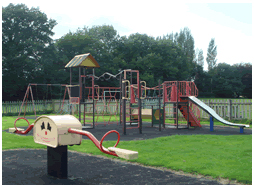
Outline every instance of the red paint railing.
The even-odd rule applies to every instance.
[[[102,145],[102,143],[107,135],[114,132],[117,133],[118,137],[117,143],[113,146],[115,147],[117,146],[120,140],[120,135],[116,130],[112,130],[106,133],[102,138],[100,142],[89,132],[75,129],[69,128],[68,131],[69,133],[73,133],[87,136],[100,150],[101,151],[104,153],[115,156],[119,157],[118,156],[114,151],[109,151],[105,149]]]
[[[31,130],[34,126],[34,125],[29,123],[29,122],[26,118],[22,117],[20,117],[16,119],[14,123],[14,126],[16,130],[15,133],[20,134],[26,134],[31,131]],[[29,126],[28,127],[25,131],[19,131],[16,126],[16,122],[19,120],[22,119],[26,120]]]

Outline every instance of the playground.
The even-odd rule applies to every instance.
[[[143,166],[135,166],[127,161],[124,175],[120,174],[122,165],[110,160],[110,164],[116,168],[112,170],[108,160],[92,162],[89,160],[98,159],[91,156],[87,162],[87,155],[78,156],[79,153],[68,152],[68,148],[73,151],[73,147],[82,147],[81,142],[94,143],[96,150],[105,154],[129,160],[137,160],[141,149],[139,144],[159,138],[186,137],[202,137],[207,135],[208,139],[215,135],[224,135],[219,137],[236,137],[252,135],[252,130],[248,129],[249,125],[232,123],[223,119],[212,109],[197,98],[198,90],[192,81],[170,81],[158,82],[158,86],[151,88],[147,87],[145,81],[140,81],[138,70],[124,70],[115,75],[106,72],[99,77],[95,75],[95,69],[100,66],[89,53],[75,56],[65,67],[70,69],[70,85],[60,84],[61,88],[65,87],[63,98],[59,106],[57,114],[37,116],[32,87],[39,84],[29,84],[17,118],[14,123],[14,128],[2,129],[8,133],[13,133],[21,135],[27,139],[34,138],[34,142],[47,147],[47,153],[45,150],[31,150],[31,154],[26,155],[23,150],[9,150],[3,152],[3,173],[16,172],[19,177],[27,178],[19,184],[61,184],[65,181],[69,184],[217,184],[216,181],[204,178],[198,179],[194,177],[180,177],[176,174],[168,173],[163,177],[156,169],[149,169]],[[100,87],[96,84],[96,80],[104,79],[109,80],[114,78],[119,81],[119,87]],[[200,108],[210,114],[210,125],[200,125]],[[72,68],[79,68],[79,85],[72,84]],[[30,118],[25,116],[29,98],[33,104],[34,117]],[[23,171],[23,175],[18,171],[30,163],[30,169],[29,173],[33,173],[33,181],[24,176],[29,171]],[[9,185],[13,179],[4,174],[3,179]],[[134,146],[124,147],[125,142],[134,142],[138,143]],[[222,123],[228,126],[214,126],[214,119]],[[113,146],[103,147],[112,141],[117,143]],[[105,163],[105,174],[99,170]],[[28,127],[20,125],[24,120],[28,123]],[[16,170],[11,161],[13,156],[15,160]],[[133,169],[140,171],[139,174],[133,174]],[[164,152],[170,152],[172,148],[167,148]],[[132,175],[129,180],[123,176]],[[133,180],[133,176],[137,176],[137,181]],[[88,70],[92,70],[92,74],[88,74]],[[103,122],[99,122],[99,118],[103,118]],[[120,140],[120,148],[116,147]],[[76,165],[77,170],[72,169]],[[105,140],[104,146],[101,144]],[[40,156],[36,156],[38,151]]]

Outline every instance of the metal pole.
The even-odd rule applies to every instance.
[[[29,83],[29,85],[36,86],[47,86],[45,85],[50,86],[65,86],[68,84],[41,84],[33,83]]]
[[[177,80],[177,95],[176,93],[177,97],[176,110],[176,116],[177,128],[178,130],[178,106],[179,108],[178,101],[178,91],[179,87],[178,82]]]
[[[161,85],[160,84],[160,79],[159,81],[159,97],[158,95],[159,103],[159,131],[161,131],[161,107],[160,94],[160,89]]]
[[[138,97],[138,111],[139,109],[138,115],[139,113],[138,117],[139,129],[139,133],[142,134],[142,119],[141,115],[142,109],[141,111],[142,104],[141,106],[142,102],[141,104],[141,97],[140,99],[141,95],[141,84],[139,80],[138,83],[138,88],[139,92]]]
[[[32,101],[34,111],[35,115],[35,120],[37,118],[36,114],[36,110],[35,106],[34,101],[32,90],[32,87],[30,85],[30,90]]]
[[[85,101],[85,77],[83,77],[83,82],[81,86],[82,88],[82,100],[84,108],[83,116],[84,114],[83,118],[84,120],[83,119],[84,123],[83,121],[85,127],[85,111],[86,107],[84,106],[86,106]],[[85,76],[86,72],[85,68],[83,68],[83,69],[83,73]],[[80,111],[80,116],[81,114],[81,109]]]
[[[79,67],[79,120],[81,123],[81,100],[83,95],[82,94],[82,84],[81,71],[81,67]]]
[[[187,100],[187,127],[189,130],[189,124],[190,126],[189,121],[189,100]]]
[[[151,106],[152,114],[152,123],[151,127],[153,127],[154,121],[153,109],[153,105]]]
[[[166,85],[164,85],[165,83],[163,85],[163,95],[162,93],[163,97],[162,96],[163,100],[163,128],[165,128],[165,115],[166,111],[165,110],[165,104],[166,106],[165,101],[165,97],[166,99],[167,95],[165,95],[166,91]]]
[[[29,95],[30,84],[29,84],[26,91],[25,95],[23,99],[22,105],[21,105],[18,117],[20,116],[24,102],[27,96],[28,93]]]
[[[95,106],[94,93],[94,74],[92,77],[92,95],[93,105],[92,103],[93,107],[93,129],[95,125],[94,121],[95,115]],[[94,67],[93,69],[93,74],[94,72]]]
[[[70,85],[72,85],[72,68],[70,68]],[[70,88],[70,97],[71,95],[71,86]],[[71,115],[71,111],[70,109],[70,113]],[[70,107],[71,110],[71,105]],[[69,107],[67,107],[68,108],[69,110]],[[69,99],[70,101],[70,98]],[[68,105],[67,104],[67,106],[68,106]]]
[[[126,135],[126,99],[123,99],[124,96],[125,98],[125,83],[126,82],[122,82],[122,115],[123,129],[123,134]],[[122,80],[124,81],[126,79]]]
[[[213,131],[214,121],[212,116],[210,116],[210,131]]]
[[[131,90],[132,82],[132,72],[129,73],[131,73],[130,76],[130,81],[129,94],[131,97],[132,93],[132,88]],[[130,100],[129,103],[129,107],[130,121],[130,125],[132,124],[131,120],[132,122],[131,113],[131,109],[133,105]],[[134,99],[135,101],[135,96]],[[134,92],[134,89],[133,90]],[[138,117],[139,119],[139,116]]]
[[[120,108],[119,115],[119,123],[120,125],[122,120],[121,119],[122,103],[122,74],[120,74],[120,99],[119,97],[120,102],[120,106],[119,110]]]

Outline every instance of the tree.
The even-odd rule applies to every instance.
[[[182,50],[184,54],[184,58],[185,56],[187,58],[186,61],[188,64],[188,68],[191,68],[189,69],[194,70],[196,62],[195,53],[194,47],[195,47],[194,43],[194,39],[189,28],[187,27],[186,27],[182,30],[180,30],[180,33],[174,33],[176,34],[171,33],[171,34],[166,36],[166,40],[167,38],[169,39],[175,44],[179,46]],[[193,70],[192,73],[190,75],[189,79],[193,79],[195,75]]]
[[[243,90],[241,94],[243,96],[248,98],[252,98],[252,64],[250,63],[242,63],[234,65],[237,69],[238,70],[238,74],[240,74],[241,78],[242,85],[244,86]]]
[[[181,47],[185,55],[187,55],[189,61],[192,62],[195,55],[194,44],[194,39],[189,28],[187,27],[186,27],[182,30],[180,30],[180,34],[176,33],[175,34],[173,37],[173,33],[168,36],[173,42]],[[174,38],[173,40],[171,39]]]
[[[204,71],[202,66],[199,64],[197,64],[194,70],[195,70],[195,76],[194,81],[196,86],[197,86],[200,98],[201,97],[214,97],[214,94],[210,92],[211,82],[211,77],[208,72]]]
[[[241,76],[238,72],[237,68],[228,64],[224,63],[219,63],[218,65],[209,72],[213,77],[212,88],[213,86],[213,92],[217,97],[230,98],[239,96],[241,94],[244,87],[242,83],[241,82]]]
[[[51,19],[47,18],[46,14],[42,13],[38,8],[33,8],[29,9],[26,5],[22,4],[15,5],[9,4],[8,6],[2,8],[2,48],[3,46],[2,55],[2,64],[3,72],[2,70],[3,82],[3,100],[12,100],[19,99],[23,98],[22,90],[24,90],[28,83],[33,81],[37,75],[40,70],[42,56],[45,52],[48,45],[50,45],[53,41],[51,37],[54,33],[52,31],[53,27],[56,25],[56,21]]]
[[[204,62],[203,51],[201,48],[198,52],[198,54],[197,63],[202,67],[204,67]]]
[[[209,46],[208,47],[206,60],[208,65],[208,71],[209,71],[213,68],[215,67],[217,60],[216,58],[217,54],[217,46],[215,46],[215,40],[213,37],[209,43]]]

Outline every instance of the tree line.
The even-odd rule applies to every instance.
[[[127,37],[119,35],[113,26],[105,25],[98,26],[79,28],[74,32],[70,32],[56,40],[52,40],[53,32],[53,28],[57,25],[56,21],[52,19],[48,19],[46,14],[42,13],[38,8],[29,8],[23,4],[14,5],[10,4],[2,9],[2,83],[3,100],[15,101],[23,99],[28,83],[54,83],[69,84],[69,69],[64,68],[67,63],[76,55],[87,53],[91,53],[101,67],[96,70],[96,75],[100,75],[105,72],[109,72],[116,75],[120,70],[128,69],[139,70],[141,79],[147,82],[147,86],[152,87],[158,85],[158,81],[194,81],[199,90],[199,95],[205,97],[236,97],[243,96],[251,99],[252,81],[252,63],[240,63],[235,65],[231,65],[224,63],[216,63],[217,47],[213,37],[208,46],[206,62],[208,63],[208,71],[204,71],[204,59],[202,50],[195,49],[195,44],[194,39],[189,28],[186,27],[178,32],[155,38],[144,34],[135,33]],[[110,81],[97,80],[96,84],[100,86],[119,86],[119,80],[110,79]],[[48,96],[49,88],[43,87],[36,91],[39,99],[45,99],[45,92]],[[78,83],[78,69],[74,67],[72,81],[74,83]],[[57,92],[55,88],[53,92]]]

